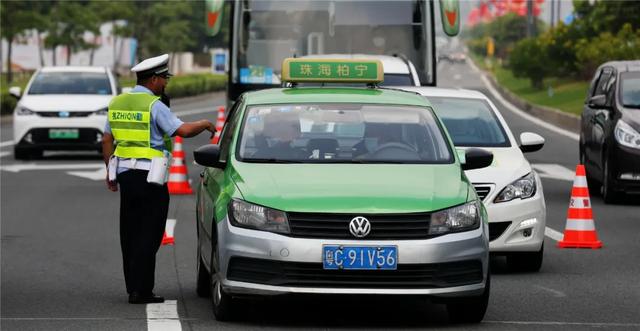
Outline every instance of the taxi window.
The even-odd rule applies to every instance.
[[[440,119],[442,120],[454,143],[454,145],[464,147],[509,147],[511,146],[504,129],[497,117],[486,101],[478,99],[452,98],[442,97],[428,97]]]
[[[453,159],[449,146],[432,112],[427,108],[393,105],[349,104],[302,104],[300,105],[275,105],[253,106],[247,110],[238,149],[238,160],[248,162],[345,163],[452,163]]]

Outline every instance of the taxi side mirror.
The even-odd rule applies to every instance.
[[[208,145],[204,145],[198,148],[193,152],[194,158],[197,164],[207,167],[211,167],[215,168],[224,169],[227,163],[220,161],[220,145],[208,144]]]
[[[462,164],[462,170],[469,170],[483,168],[489,166],[493,161],[493,156],[492,152],[483,149],[477,148],[470,148],[465,151],[465,159]]]

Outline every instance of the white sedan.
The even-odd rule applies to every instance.
[[[542,265],[544,236],[546,220],[546,209],[541,180],[522,153],[540,150],[544,144],[544,138],[534,133],[526,132],[520,133],[520,144],[515,138],[504,119],[491,101],[483,94],[478,91],[423,87],[403,87],[403,89],[419,93],[429,100],[446,127],[456,147],[462,149],[470,147],[478,147],[491,151],[494,156],[494,163],[488,167],[465,172],[485,204],[489,216],[490,250],[493,255],[506,255],[509,269],[520,271],[538,271]]]
[[[117,81],[109,69],[104,67],[45,67],[34,73],[23,94],[18,86],[10,88],[10,94],[19,99],[13,115],[14,155],[16,159],[36,158],[42,155],[43,150],[100,150],[103,130],[107,119],[107,109],[111,98],[119,93]]]

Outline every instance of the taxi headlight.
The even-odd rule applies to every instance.
[[[436,212],[431,215],[429,234],[433,235],[472,230],[478,228],[480,224],[480,202],[478,200],[448,209]]]
[[[249,203],[245,201],[233,199],[230,205],[230,222],[235,226],[254,229],[271,232],[289,234],[290,230],[287,217],[285,212]]]
[[[108,108],[106,107],[101,109],[100,109],[94,112],[95,115],[106,116],[108,113]]]
[[[20,116],[25,115],[33,115],[36,113],[31,110],[27,108],[22,106],[19,106],[15,108],[15,114]]]
[[[495,203],[511,201],[517,198],[524,199],[532,197],[536,192],[536,181],[533,172],[532,172],[517,180],[506,186],[494,200]]]
[[[614,130],[614,135],[618,143],[624,146],[636,149],[640,149],[640,133],[639,133],[627,123],[619,119]]]

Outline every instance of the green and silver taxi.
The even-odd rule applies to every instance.
[[[453,321],[481,321],[485,313],[490,289],[488,223],[485,209],[463,170],[489,166],[493,157],[491,153],[480,149],[456,150],[442,123],[424,98],[413,93],[376,87],[383,79],[381,63],[377,60],[285,59],[281,76],[287,87],[244,93],[230,110],[218,145],[203,145],[194,152],[195,161],[204,167],[197,194],[198,268],[197,290],[199,295],[212,297],[214,315],[221,321],[231,317],[238,297],[285,294],[304,294],[423,295],[445,304]],[[296,87],[298,82],[324,82],[323,87]],[[362,83],[361,87],[334,87],[331,83]]]

